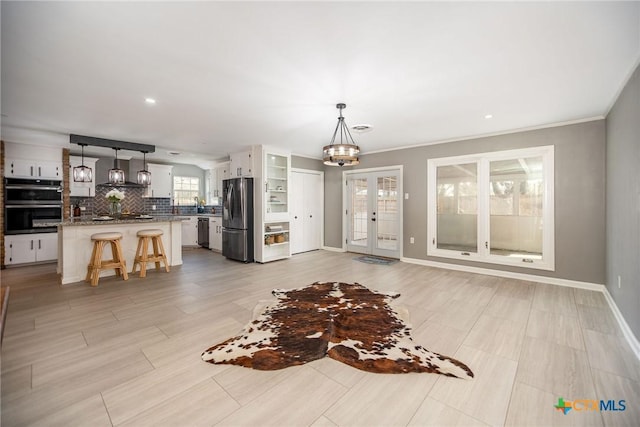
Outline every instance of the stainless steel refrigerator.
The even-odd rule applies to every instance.
[[[248,263],[254,261],[253,202],[253,178],[241,177],[223,180],[223,185],[222,252],[225,257],[236,260]]]

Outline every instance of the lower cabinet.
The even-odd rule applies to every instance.
[[[198,246],[198,216],[189,216],[188,219],[183,220],[181,224],[182,238],[182,246]]]
[[[215,251],[222,252],[222,217],[209,217],[209,248]]]
[[[11,265],[56,260],[58,256],[58,239],[57,233],[43,233],[39,234],[5,235],[5,265]]]

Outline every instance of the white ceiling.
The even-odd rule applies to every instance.
[[[640,57],[640,2],[497,3],[291,2],[2,2],[2,138],[7,141],[69,147],[68,133],[157,145],[153,158],[206,165],[252,144],[269,144],[290,150],[295,154],[320,158],[322,148],[331,138],[338,114],[335,103],[346,102],[346,124],[373,124],[372,132],[353,135],[364,153],[605,116]],[[155,97],[157,105],[146,105],[144,98]],[[183,153],[172,157],[169,150]]]

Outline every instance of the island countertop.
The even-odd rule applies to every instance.
[[[92,251],[93,243],[90,236],[95,233],[116,231],[122,234],[121,244],[127,269],[131,270],[136,252],[138,240],[137,232],[143,229],[158,229],[162,231],[162,237],[169,265],[174,266],[182,264],[182,252],[181,221],[188,219],[183,216],[174,216],[156,216],[149,218],[133,218],[106,220],[96,220],[90,217],[73,219],[47,225],[58,227],[58,272],[61,276],[61,284],[66,284],[80,282],[84,280]],[[103,259],[110,259],[111,253],[110,245],[106,245]],[[101,277],[115,274],[114,270],[105,270],[100,273]],[[46,226],[44,222],[37,225]]]
[[[101,217],[88,217],[72,218],[67,220],[54,222],[43,220],[34,220],[33,223],[34,227],[74,226],[107,225],[112,224],[130,224],[147,223],[164,222],[183,221],[189,218],[185,216],[167,215],[165,216],[145,216],[121,218]]]

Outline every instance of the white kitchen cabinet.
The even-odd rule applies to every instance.
[[[5,265],[11,265],[56,260],[58,256],[58,242],[57,233],[37,233],[35,234],[9,235],[5,236]]]
[[[5,145],[5,177],[63,180],[62,149],[58,148],[19,143],[13,143],[7,142]]]
[[[209,217],[209,248],[215,251],[220,252],[222,251],[222,217]]]
[[[97,158],[84,157],[84,165],[91,168],[93,172],[93,178],[92,182],[75,182],[73,179],[73,168],[82,165],[82,158],[78,156],[70,156],[69,159],[70,168],[69,175],[69,179],[70,197],[95,197],[95,175]]]
[[[222,202],[222,192],[223,190],[222,181],[230,178],[230,162],[226,162],[215,167],[215,181],[213,187],[215,191],[215,197],[218,197],[219,203],[220,205]]]
[[[31,160],[10,158],[6,158],[5,165],[5,176],[17,178],[34,178],[58,180],[63,180],[62,166],[62,162],[52,161],[45,161],[41,160],[37,161]]]
[[[172,172],[173,166],[147,163],[147,169],[151,174],[151,184],[146,188],[145,197],[152,198],[172,198],[172,188],[173,184],[172,179]]]
[[[222,180],[229,178],[229,162],[227,162],[205,171],[205,185],[206,201],[208,205],[220,205],[222,202]]]
[[[216,170],[214,169],[205,170],[204,187],[205,185],[205,199],[207,205],[211,205],[216,204],[217,198],[214,186],[215,184],[216,176],[215,178]]]
[[[181,224],[182,238],[182,246],[198,246],[198,216],[189,216],[188,219],[183,220]]]
[[[254,165],[255,167],[253,149],[250,150],[231,154],[230,158],[231,158],[229,167],[230,169],[230,177],[232,178],[245,176],[248,177],[254,177]]]
[[[254,146],[253,150],[257,166],[255,171],[254,184],[254,209],[255,215],[254,224],[256,240],[255,249],[255,259],[259,262],[266,262],[291,257],[290,237],[290,169],[290,153],[273,147],[263,146]]]

